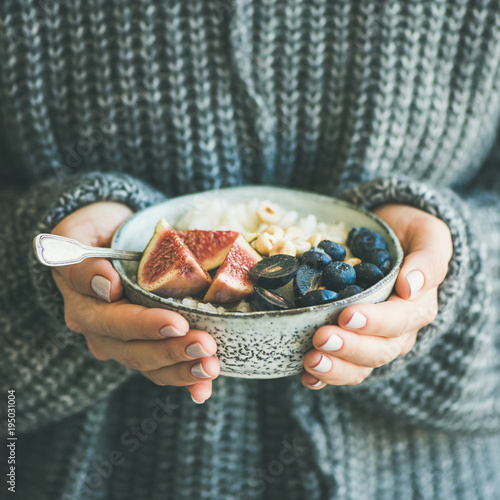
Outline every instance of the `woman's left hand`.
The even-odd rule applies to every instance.
[[[338,326],[328,325],[318,329],[313,338],[314,349],[305,356],[304,365],[306,371],[302,376],[302,382],[307,388],[320,389],[327,385],[355,385],[360,383],[377,367],[384,365],[409,352],[414,346],[419,330],[434,320],[438,312],[437,289],[445,277],[453,250],[450,231],[447,225],[439,219],[423,211],[404,205],[391,204],[380,207],[373,212],[391,227],[401,242],[405,255],[404,262],[395,285],[395,291],[387,301],[377,304],[358,304],[347,307],[338,317]]]

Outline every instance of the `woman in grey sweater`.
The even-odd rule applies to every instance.
[[[498,124],[500,113],[500,3],[488,0],[390,1],[216,0],[3,0],[0,6],[0,157],[1,388],[6,402],[8,391],[15,391],[15,425],[11,430],[7,484],[0,489],[2,499],[14,490],[21,499],[173,499],[239,500],[256,498],[297,500],[432,499],[494,499],[500,490],[500,254],[500,184]],[[249,183],[293,186],[337,196],[377,211],[397,232],[408,254],[390,302],[346,309],[338,325],[318,330],[302,376],[266,381],[219,378],[214,341],[204,332],[190,331],[186,320],[168,311],[142,309],[125,302],[118,277],[107,261],[92,261],[53,273],[35,261],[30,246],[35,233],[55,231],[95,245],[105,245],[116,226],[134,211],[182,193]],[[7,407],[5,401],[0,411],[5,426]]]

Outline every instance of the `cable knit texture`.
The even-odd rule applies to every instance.
[[[3,395],[12,387],[17,392],[17,498],[44,500],[184,500],[305,500],[407,500],[497,499],[500,488],[500,159],[500,3],[495,0],[364,0],[2,0],[0,7],[0,329],[0,386]],[[115,362],[99,362],[90,355],[83,338],[65,328],[62,301],[49,273],[32,257],[31,240],[36,232],[49,231],[64,217],[87,203],[105,200],[124,202],[136,211],[169,196],[245,183],[293,186],[341,197],[369,208],[388,202],[409,204],[432,213],[450,225],[455,249],[447,277],[439,291],[440,311],[437,320],[421,331],[414,351],[377,370],[359,386],[307,391],[296,377],[268,381],[221,378],[215,382],[213,397],[202,406],[194,405],[184,388],[159,387]],[[10,498],[4,482],[0,498]],[[4,403],[0,408],[1,422],[6,420]]]

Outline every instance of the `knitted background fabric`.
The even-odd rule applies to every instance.
[[[0,351],[0,385],[3,394],[14,387],[18,396],[17,497],[23,499],[180,499],[231,500],[496,499],[500,490],[500,142],[497,136],[500,111],[500,3],[493,0],[388,1],[257,0],[2,0],[0,7]],[[30,247],[33,234],[49,230],[73,210],[98,200],[122,201],[136,211],[164,198],[205,189],[250,183],[294,186],[345,198],[369,208],[391,201],[413,205],[442,218],[451,229],[455,250],[448,275],[439,292],[440,312],[436,321],[421,332],[413,352],[379,369],[358,387],[331,387],[312,393],[295,378],[265,381],[218,378],[212,398],[202,406],[193,405],[185,388],[158,387],[118,363],[97,361],[89,353],[84,339],[65,328],[62,301],[49,272],[35,261]],[[5,485],[0,490],[0,498],[9,498]]]

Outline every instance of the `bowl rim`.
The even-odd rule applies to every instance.
[[[248,312],[232,311],[216,312],[185,305],[170,298],[165,298],[143,289],[135,282],[131,280],[125,272],[120,260],[112,259],[113,266],[120,276],[121,280],[138,292],[153,300],[162,304],[168,309],[199,314],[210,317],[239,318],[257,318],[261,317],[270,318],[287,317],[314,311],[325,311],[330,308],[334,311],[341,307],[346,307],[361,300],[374,293],[391,281],[397,279],[404,257],[404,253],[400,243],[394,232],[384,221],[368,210],[364,208],[334,197],[301,189],[260,185],[246,185],[240,186],[221,188],[198,192],[190,193],[170,198],[160,203],[149,206],[136,212],[119,226],[113,235],[110,246],[115,249],[121,234],[125,227],[141,216],[145,212],[159,205],[174,201],[202,195],[214,195],[218,193],[229,193],[243,190],[250,191],[256,190],[279,191],[305,195],[320,202],[343,206],[361,213],[370,218],[378,224],[385,228],[396,250],[397,258],[390,272],[381,280],[371,287],[356,295],[337,301],[318,305],[294,308],[277,311],[252,311]]]

